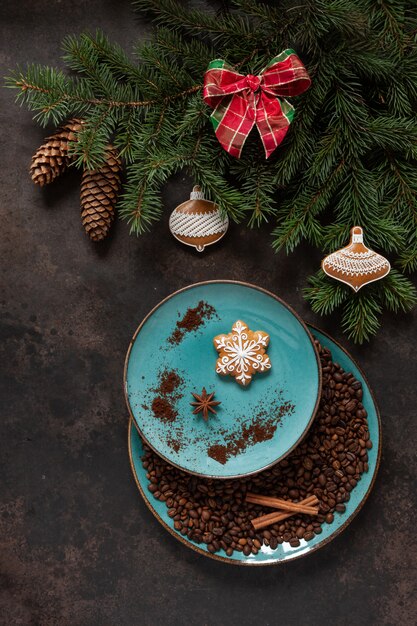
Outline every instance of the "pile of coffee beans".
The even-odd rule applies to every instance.
[[[148,488],[155,498],[166,503],[174,528],[198,544],[205,543],[212,554],[224,550],[229,557],[236,551],[256,555],[263,544],[275,549],[280,543],[287,542],[294,547],[299,546],[301,538],[308,541],[322,532],[322,524],[333,522],[335,512],[345,512],[345,505],[362,474],[368,471],[368,450],[372,447],[367,422],[367,414],[362,403],[362,384],[351,374],[344,371],[332,358],[330,351],[315,341],[320,354],[323,377],[322,397],[316,418],[306,438],[289,456],[271,468],[251,477],[241,479],[221,480],[197,478],[169,465],[146,446],[142,460],[149,483]],[[254,518],[267,513],[272,509],[244,502],[247,491],[299,501],[314,493],[319,501],[319,516],[295,515],[266,529],[255,531],[251,523]]]

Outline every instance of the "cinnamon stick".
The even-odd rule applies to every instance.
[[[279,509],[283,511],[290,511],[294,513],[300,513],[304,514],[315,515],[318,513],[318,509],[311,506],[306,506],[299,502],[295,502],[284,500],[280,498],[265,496],[259,494],[247,493],[246,496],[246,501],[250,503],[257,504],[268,507]]]
[[[288,511],[284,512],[276,511],[259,517],[252,520],[250,520],[255,530],[259,530],[266,527],[286,519],[290,517],[296,513]],[[318,499],[314,494],[305,499],[298,503],[305,506],[311,506],[318,503]]]

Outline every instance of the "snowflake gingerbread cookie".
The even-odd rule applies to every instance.
[[[252,331],[242,320],[237,320],[233,325],[231,333],[218,335],[214,339],[214,345],[219,354],[219,357],[216,362],[216,373],[226,376],[231,375],[239,385],[245,386],[249,385],[255,372],[263,372],[271,368],[271,363],[269,357],[266,353],[270,338],[268,334],[262,331]]]

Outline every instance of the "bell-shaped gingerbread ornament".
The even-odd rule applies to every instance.
[[[351,236],[349,245],[330,254],[322,262],[322,269],[327,275],[348,285],[356,292],[365,285],[383,278],[390,272],[391,267],[389,261],[384,257],[372,250],[366,247],[363,242],[363,229],[359,226],[355,226],[350,230]]]
[[[199,186],[195,185],[190,195],[190,199],[175,208],[170,217],[169,224],[170,231],[177,240],[187,245],[195,247],[197,251],[202,252],[206,246],[214,244],[224,236],[227,231],[229,224],[229,220],[227,216],[223,216],[220,211],[218,205],[211,201],[206,200]]]

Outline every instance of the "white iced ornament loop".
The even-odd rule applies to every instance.
[[[353,227],[351,233],[351,243],[363,243],[363,231],[361,227]]]
[[[193,187],[193,191],[190,194],[190,199],[193,200],[203,200],[204,198],[204,194],[201,189],[200,186],[196,185]]]

